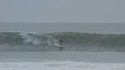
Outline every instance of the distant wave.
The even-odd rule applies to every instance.
[[[9,49],[6,51],[35,51],[33,50],[38,51],[42,51],[57,50],[57,46],[56,48],[55,43],[58,44],[64,47],[64,50],[69,51],[73,51],[71,50],[78,51],[125,51],[125,34],[104,34],[88,33],[71,32],[65,32],[49,33],[44,34],[40,33],[36,34],[32,33],[28,33],[14,32],[0,32],[0,45],[1,43],[0,49],[1,49],[0,51],[5,51],[3,50]],[[64,41],[60,44],[59,41],[60,40]]]

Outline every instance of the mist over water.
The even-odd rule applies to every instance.
[[[52,32],[50,33],[57,32],[81,32],[92,33],[97,32],[95,33],[110,34],[125,34],[125,24],[123,23],[30,23],[14,22],[9,22],[11,23],[7,22],[9,23],[5,22],[7,23],[3,22],[0,22],[0,32],[27,32],[42,33],[48,33]]]

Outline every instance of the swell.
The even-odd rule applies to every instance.
[[[42,51],[57,50],[55,44],[56,43],[60,45],[63,46],[64,50],[69,51],[69,50],[73,51],[71,50],[80,51],[125,51],[125,34],[104,34],[88,33],[71,32],[66,32],[50,33],[43,34],[41,33],[36,34],[32,33],[28,33],[14,32],[0,32],[0,44],[2,45],[7,45],[9,46],[5,49],[12,48],[17,48],[19,52],[20,51],[22,50],[21,49],[27,51],[28,50],[29,52],[32,48],[32,51],[36,49],[37,52],[37,50]],[[60,44],[59,41],[60,40],[64,41]],[[1,45],[0,47],[1,49]],[[3,46],[5,47],[7,46]],[[20,49],[18,48],[22,48]]]

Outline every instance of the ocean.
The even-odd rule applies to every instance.
[[[33,23],[13,22],[5,22],[1,22],[0,25],[0,70],[125,70],[125,58],[124,53],[125,55],[125,33],[124,28],[125,30],[125,24],[123,23]],[[57,45],[62,46],[63,50],[62,51],[58,51],[58,49]],[[62,39],[62,43],[58,42]]]
[[[59,46],[63,46],[63,50],[66,51],[112,51],[123,52],[125,48],[125,33],[124,29],[125,24],[123,23],[28,23],[14,22],[9,23],[1,22],[0,25],[0,51],[2,52],[6,51],[11,52],[33,52],[52,51],[57,51],[58,49],[57,45]],[[62,40],[63,42],[61,45],[58,40]]]
[[[0,69],[3,70],[124,70],[125,68],[125,60],[124,52],[88,52],[72,51],[56,51],[52,52],[0,52]]]
[[[94,33],[92,32],[100,33],[105,34],[103,33],[108,34],[125,34],[125,29],[124,31],[125,27],[125,23],[31,23],[15,22],[0,22],[0,32],[30,32],[39,33],[37,32],[44,33],[48,33],[52,32],[50,33],[57,32],[79,32]]]

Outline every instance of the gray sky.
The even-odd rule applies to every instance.
[[[121,22],[121,23],[125,22],[125,0],[0,0],[0,22],[102,22],[106,23],[117,22]]]

